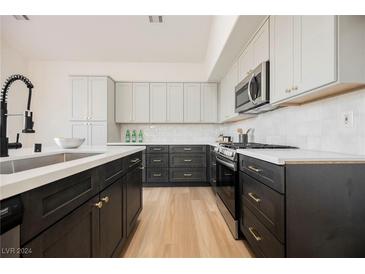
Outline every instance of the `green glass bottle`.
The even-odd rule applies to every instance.
[[[139,143],[143,143],[143,134],[142,130],[140,130],[138,136],[138,141]]]
[[[132,141],[134,144],[137,140],[137,135],[136,130],[133,130],[132,133]]]
[[[128,144],[130,142],[131,134],[130,136],[130,131],[131,130],[127,129],[125,137],[125,140]]]

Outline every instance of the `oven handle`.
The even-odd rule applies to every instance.
[[[234,163],[229,163],[223,160],[222,160],[216,156],[216,161],[221,164],[229,168],[234,171],[237,171],[236,164]]]

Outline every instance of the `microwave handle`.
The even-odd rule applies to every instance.
[[[253,72],[252,75],[248,83],[248,93],[249,99],[253,105],[256,105],[256,102],[252,99],[251,88],[251,83],[255,75],[254,74]]]

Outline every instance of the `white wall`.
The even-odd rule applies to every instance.
[[[223,49],[235,24],[240,16],[226,16],[220,15],[218,16],[214,16],[211,27],[205,61],[205,69],[207,77],[208,78]]]
[[[255,142],[282,144],[297,146],[304,149],[318,150],[365,155],[365,90],[358,91],[299,106],[288,107],[261,114],[255,118],[225,125],[224,133],[232,135],[237,138],[236,129],[241,128],[246,129],[251,128],[255,129],[253,136]],[[353,111],[354,119],[354,126],[350,128],[344,126],[342,120],[343,112]]]
[[[56,136],[64,136],[70,133],[69,122],[70,105],[69,90],[69,75],[108,75],[118,81],[205,81],[202,64],[174,63],[104,63],[82,62],[38,62],[29,62],[30,77],[35,87],[34,105],[35,128],[36,132],[35,137],[35,141],[43,143],[47,145],[53,145],[53,138]]]

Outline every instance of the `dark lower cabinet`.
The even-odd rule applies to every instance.
[[[126,175],[126,205],[127,203],[126,210],[126,224],[127,238],[133,229],[133,228],[142,209],[142,174],[143,166],[139,165]]]
[[[103,204],[102,208],[100,208],[100,257],[111,257],[115,249],[121,241],[122,243],[126,238],[126,233],[124,232],[123,223],[124,214],[123,209],[123,178],[118,179],[110,186],[100,193],[100,200]]]
[[[244,207],[243,222],[243,233],[247,240],[249,242],[257,257],[280,258],[285,257],[285,249],[284,245],[277,240],[274,236],[257,218],[250,210]]]
[[[83,173],[79,175],[74,175],[32,191],[28,194],[22,195],[25,200],[35,195],[41,198],[37,200],[33,199],[33,205],[26,202],[24,205],[29,208],[23,212],[25,221],[21,226],[23,238],[21,247],[31,251],[26,257],[67,258],[108,257],[118,257],[128,236],[136,224],[139,214],[142,209],[142,167],[141,152],[132,155]],[[83,186],[93,185],[97,194],[74,209],[74,200],[78,201],[90,193],[90,187]],[[44,212],[45,204],[51,205],[54,210]],[[124,166],[129,166],[124,172]],[[75,190],[85,189],[85,192]],[[62,205],[60,210],[56,205]],[[34,235],[31,239],[27,238]],[[48,204],[44,202],[49,200]],[[70,203],[73,207],[68,206]]]
[[[365,195],[365,169],[363,164],[309,164],[305,165],[287,165],[287,180],[286,186],[287,194],[286,214],[287,218],[286,226],[287,230],[287,257],[365,257],[365,204],[364,199]]]
[[[31,250],[31,253],[27,255],[28,257],[45,258],[75,258],[100,257],[99,225],[99,210],[96,205],[100,198],[97,196],[85,203],[63,219],[55,224],[24,246],[27,250]]]

